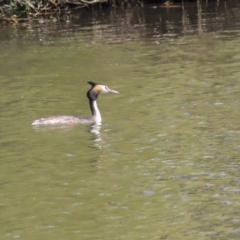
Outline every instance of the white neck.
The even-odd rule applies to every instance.
[[[97,105],[97,101],[95,99],[92,103],[93,111],[94,114],[93,115],[95,122],[100,123],[101,123],[102,119],[101,120],[101,115]]]

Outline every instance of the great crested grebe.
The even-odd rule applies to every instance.
[[[81,124],[88,123],[92,124],[94,123],[98,124],[101,123],[101,115],[97,105],[97,99],[99,94],[102,93],[117,93],[119,92],[111,89],[110,89],[106,86],[105,85],[92,82],[87,82],[92,86],[91,89],[87,91],[87,96],[89,100],[90,109],[92,113],[92,116],[88,118],[71,116],[55,116],[46,118],[42,118],[34,121],[32,124],[33,126],[44,125],[52,125],[71,124]]]

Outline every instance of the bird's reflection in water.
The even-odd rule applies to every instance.
[[[40,126],[32,126],[32,128],[36,131],[43,132],[51,130],[61,130],[66,131],[70,130],[74,128],[74,125],[70,125],[71,124],[67,125],[56,125],[44,126],[38,125]]]
[[[104,142],[102,139],[101,128],[101,124],[93,124],[88,127],[88,132],[92,134],[91,139],[90,137],[91,145],[92,147],[100,149],[104,148]],[[62,132],[67,132],[72,130],[78,126],[74,125],[68,124],[70,125],[58,125],[52,126],[54,125],[48,126],[33,126],[32,128],[37,132],[47,132],[57,130],[57,132],[61,133]]]
[[[93,124],[95,125],[91,125],[89,131],[90,133],[94,134],[95,138],[94,142],[95,141],[101,141],[101,134],[100,132],[101,128],[101,124]]]
[[[93,146],[99,149],[101,149],[103,147],[103,143],[101,133],[101,124],[93,124],[95,125],[91,125],[89,130],[90,134],[91,132],[93,136],[92,140],[93,138]]]
[[[100,123],[98,124],[94,124],[89,126],[89,128],[88,133],[89,131],[92,135],[92,138],[91,138],[93,145],[91,145],[95,148],[102,149],[104,145],[102,140],[101,131],[101,125]],[[76,127],[76,125],[74,125],[68,124],[70,125],[66,125],[44,126],[33,126],[33,129],[38,132],[48,132],[52,130],[57,130],[61,132],[64,132],[69,131]]]

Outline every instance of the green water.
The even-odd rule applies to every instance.
[[[173,38],[161,39],[157,42],[153,36],[123,41],[125,35],[116,35],[111,44],[98,35],[98,28],[93,37],[93,32],[70,32],[65,36],[47,37],[42,43],[31,38],[10,37],[1,43],[0,50],[1,115],[0,120],[1,129],[0,136],[0,184],[1,188],[0,207],[0,239],[143,239],[240,239],[240,183],[239,179],[240,129],[239,119],[240,97],[240,33],[230,28],[229,31],[206,32],[180,35]],[[120,92],[119,95],[100,95],[99,100],[99,107],[102,114],[103,123],[100,129],[93,129],[89,126],[81,126],[50,128],[32,128],[31,122],[38,118],[57,115],[89,116],[90,112],[86,95],[89,86],[86,82],[92,80],[100,82]],[[106,26],[106,35],[115,26]],[[116,29],[120,32],[121,26],[117,25]],[[234,18],[234,27],[238,24]]]

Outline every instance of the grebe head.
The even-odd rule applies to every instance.
[[[88,99],[93,100],[97,100],[99,94],[102,93],[115,93],[115,94],[119,93],[119,92],[109,88],[106,86],[102,84],[96,83],[89,81],[88,83],[92,86],[90,90],[87,93],[87,95]]]

